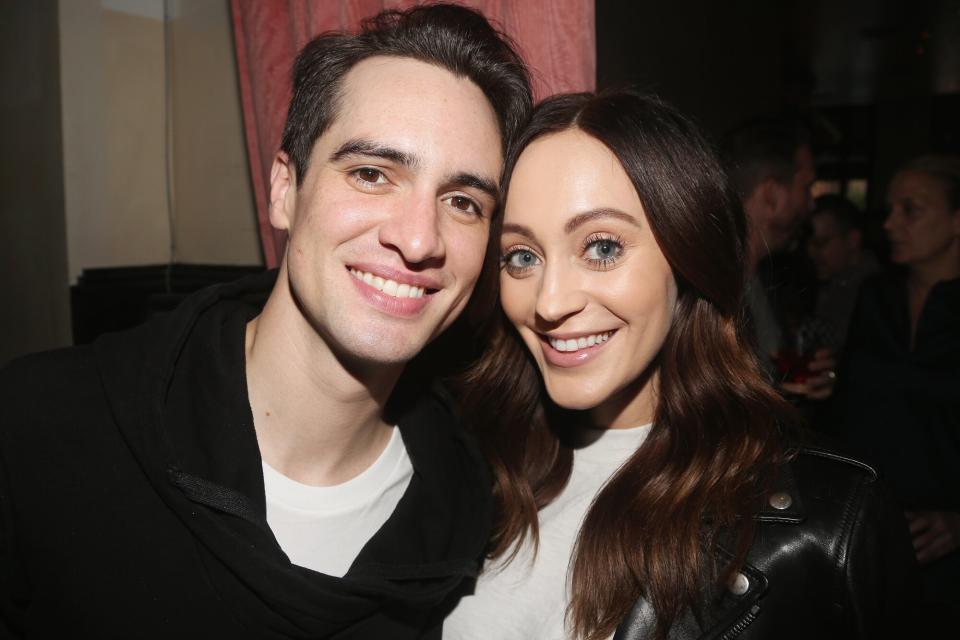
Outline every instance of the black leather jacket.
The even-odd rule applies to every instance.
[[[696,612],[689,611],[671,627],[670,640],[703,639],[872,638],[893,637],[905,628],[916,581],[913,554],[902,513],[882,494],[874,470],[860,462],[820,450],[802,449],[786,468],[759,515],[756,535],[745,565],[728,587],[710,587]],[[652,632],[654,616],[649,603],[641,599],[619,627],[613,640],[640,640]]]

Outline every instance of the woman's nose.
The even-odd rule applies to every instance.
[[[576,277],[567,270],[559,266],[547,266],[544,272],[544,276],[538,294],[536,312],[538,316],[548,323],[555,324],[560,322],[564,319],[583,310],[587,303],[587,296],[580,285]]]

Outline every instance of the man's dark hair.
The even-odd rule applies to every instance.
[[[727,134],[721,146],[723,161],[734,185],[742,198],[747,198],[757,186],[771,177],[782,185],[790,184],[796,171],[796,154],[799,148],[810,143],[808,131],[798,122],[779,119],[761,119],[748,122]]]
[[[861,230],[861,221],[862,215],[859,209],[848,199],[837,194],[826,194],[816,198],[814,202],[814,209],[811,214],[811,218],[821,215],[830,215],[837,229],[843,233],[847,233],[854,230]]]
[[[353,35],[333,32],[321,34],[307,44],[298,56],[293,67],[293,94],[282,137],[281,149],[287,153],[297,171],[299,185],[307,171],[310,155],[315,142],[331,124],[337,113],[342,92],[343,78],[352,67],[364,59],[376,56],[388,56],[409,58],[436,65],[460,77],[467,77],[483,91],[496,113],[505,153],[527,119],[532,108],[532,98],[527,70],[508,37],[495,29],[482,14],[462,6],[437,4],[417,7],[406,10],[386,10],[363,22],[359,33]]]

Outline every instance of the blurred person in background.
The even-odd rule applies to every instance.
[[[907,163],[895,174],[888,191],[889,213],[884,225],[891,244],[891,261],[902,269],[866,280],[851,323],[836,401],[839,427],[853,453],[876,465],[905,508],[916,556],[922,568],[931,620],[942,619],[960,603],[960,156],[925,156]]]
[[[781,390],[796,396],[819,401],[830,396],[833,389],[835,361],[831,349],[812,347],[803,364],[803,378],[786,376],[782,365],[784,349],[796,350],[792,334],[787,336],[786,319],[778,311],[772,297],[775,283],[763,281],[761,264],[771,256],[788,248],[797,238],[812,209],[813,201],[811,189],[816,176],[813,153],[806,131],[796,123],[780,120],[762,119],[747,123],[727,135],[722,145],[723,158],[732,181],[741,197],[748,224],[746,267],[748,281],[746,299],[756,351],[771,378],[780,383]]]
[[[819,281],[814,317],[822,331],[826,344],[838,352],[842,349],[859,288],[865,278],[876,272],[879,267],[873,254],[863,246],[863,233],[860,227],[861,214],[853,203],[840,195],[829,194],[817,197],[810,221],[810,233],[806,241],[806,249]]]

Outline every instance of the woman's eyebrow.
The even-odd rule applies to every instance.
[[[593,220],[601,218],[616,218],[640,227],[640,222],[633,216],[625,212],[616,209],[606,208],[601,208],[584,212],[576,215],[569,219],[564,226],[564,231],[568,234],[572,232],[582,225]]]
[[[522,225],[514,223],[504,223],[502,227],[502,233],[515,233],[531,240],[535,240],[535,236],[531,229]]]

